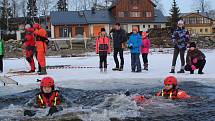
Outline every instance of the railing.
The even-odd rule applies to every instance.
[[[87,44],[88,40],[91,40],[91,38],[72,38],[69,37],[65,38],[49,38],[50,41],[53,41],[57,50],[61,50],[60,49],[58,42],[63,41],[69,41],[70,45],[71,48],[69,49],[73,49],[73,44],[78,43],[83,43],[86,50],[87,48]]]

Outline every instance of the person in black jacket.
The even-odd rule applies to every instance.
[[[194,74],[194,71],[198,69],[199,69],[198,72],[198,74],[205,74],[202,72],[204,67],[206,63],[206,59],[205,59],[206,57],[200,50],[196,48],[196,44],[197,43],[193,42],[191,43],[190,44],[190,48],[187,53],[186,62],[187,63],[185,67],[186,72],[187,71],[190,71],[190,74]]]
[[[114,54],[114,59],[116,66],[116,67],[111,70],[115,71],[123,71],[124,63],[123,50],[125,47],[125,45],[127,41],[127,35],[125,30],[124,30],[120,27],[120,23],[116,23],[115,25],[115,29],[112,29],[110,33],[112,33],[113,40]],[[119,52],[121,63],[120,61],[120,66],[119,63],[118,58],[117,56]]]

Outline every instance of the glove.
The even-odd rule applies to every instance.
[[[51,107],[49,110],[48,115],[47,116],[51,115],[52,117],[53,114],[58,112],[58,111],[57,107]]]
[[[36,112],[32,110],[25,110],[24,112],[24,116],[28,116],[32,117],[32,116],[36,115]]]
[[[192,65],[191,67],[193,71],[197,69],[196,66]]]
[[[132,49],[133,47],[132,43],[131,45],[128,46],[129,49]]]
[[[130,96],[131,95],[129,91],[127,91],[123,94],[125,94],[125,96]]]
[[[199,61],[198,60],[197,58],[194,58],[192,62],[195,64]]]

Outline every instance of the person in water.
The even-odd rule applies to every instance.
[[[156,94],[156,96],[160,96],[164,97],[168,99],[187,99],[191,97],[185,92],[186,91],[181,90],[177,87],[178,85],[176,77],[172,76],[168,76],[164,81],[164,89]]]
[[[50,77],[45,77],[41,80],[40,87],[40,92],[37,94],[36,94],[35,98],[28,103],[27,104],[28,107],[40,108],[44,109],[48,107],[50,108],[49,111],[48,115],[51,115],[55,113],[63,110],[62,105],[61,107],[62,97],[57,89],[56,91],[55,88],[54,79]],[[36,111],[34,110],[25,110],[24,112],[24,116],[34,116],[36,113]]]

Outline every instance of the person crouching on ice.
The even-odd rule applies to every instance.
[[[194,42],[190,43],[190,48],[187,53],[186,62],[187,63],[185,67],[186,72],[187,71],[190,71],[190,74],[194,74],[194,71],[198,69],[199,69],[198,72],[198,74],[204,74],[203,71],[203,69],[206,63],[206,59],[205,59],[206,57],[200,50],[196,48],[196,44],[197,43]]]
[[[50,108],[49,111],[48,115],[51,115],[59,111],[63,110],[63,108],[61,106],[61,94],[60,96],[59,91],[55,90],[55,86],[53,78],[49,77],[45,77],[41,80],[40,87],[40,92],[36,95],[35,99],[31,100],[27,105],[27,106],[36,108],[40,108],[44,109],[48,107]],[[24,116],[34,116],[36,113],[36,111],[34,110],[25,110],[24,112]]]
[[[171,76],[167,77],[164,81],[164,89],[156,94],[156,96],[160,96],[164,97],[168,99],[187,99],[191,97],[184,91],[179,89],[178,90],[177,84],[177,80],[174,76]]]
[[[105,29],[106,28],[101,28],[101,32],[100,35],[96,40],[96,54],[100,54],[99,55],[100,60],[99,67],[102,72],[104,68],[104,71],[108,70],[107,69],[107,55],[110,54],[110,50],[111,52],[110,47],[111,49],[110,44],[110,40],[107,36]]]

